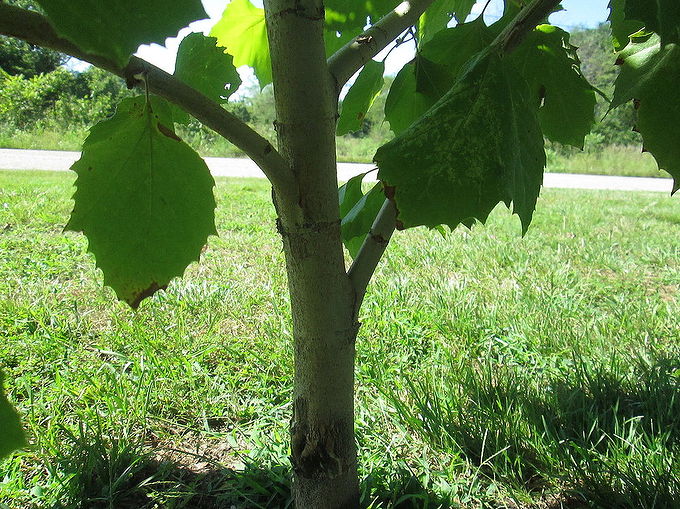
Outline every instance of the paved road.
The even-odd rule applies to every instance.
[[[624,190],[661,192],[670,193],[672,186],[672,180],[661,178],[623,177],[592,175],[546,173],[544,177],[544,186],[558,188]],[[0,149],[0,169],[41,170],[66,171],[79,157],[79,152],[69,152],[34,150]],[[206,161],[213,175],[218,176],[251,177],[263,178],[264,176],[257,166],[249,159],[225,158],[215,158],[207,157]],[[339,180],[344,181],[360,173],[368,171],[375,166],[370,164],[348,163],[338,163],[338,170]],[[368,176],[375,178],[375,173]]]

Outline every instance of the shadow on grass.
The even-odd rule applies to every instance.
[[[246,464],[243,468],[227,468],[216,463],[206,464],[199,471],[176,462],[156,460],[153,453],[131,445],[122,446],[121,442],[115,441],[103,447],[103,442],[98,444],[77,444],[73,455],[59,465],[67,480],[64,485],[67,501],[58,506],[67,508],[119,509],[184,508],[200,509],[237,508],[283,508],[294,507],[291,496],[291,469],[286,465],[269,465],[261,468],[255,463]],[[449,507],[448,503],[424,487],[419,479],[406,469],[395,471],[373,473],[363,480],[361,487],[362,507],[403,509]]]
[[[559,372],[490,363],[459,365],[447,375],[408,382],[411,404],[403,402],[393,393],[387,395],[408,425],[434,447],[457,451],[490,478],[533,493],[562,491],[570,501],[564,507],[646,508],[680,508],[680,357],[667,355],[652,359],[641,356],[626,361],[619,359],[608,364],[576,359],[572,368]]]
[[[593,507],[612,508],[680,508],[680,357],[667,356],[650,359],[641,355],[626,362],[619,360],[607,364],[576,359],[568,369],[554,370],[505,364],[464,362],[444,373],[423,375],[410,383],[406,402],[398,392],[385,393],[403,421],[435,452],[460,454],[491,485],[503,486],[504,493],[519,489],[531,493],[537,502],[520,504],[516,507],[567,508]],[[292,507],[290,472],[282,450],[232,468],[226,449],[217,455],[181,453],[166,460],[164,455],[139,445],[140,438],[131,433],[113,441],[101,430],[83,430],[68,437],[68,448],[54,467],[62,477],[64,498],[73,502],[60,506],[91,508],[251,508]],[[443,493],[435,493],[409,470],[395,464],[369,473],[362,482],[362,506],[375,508],[432,508],[453,506]],[[501,498],[488,506],[506,507]]]
[[[247,508],[292,507],[290,500],[290,483],[287,469],[283,467],[261,468],[250,466],[243,470],[234,470],[229,468],[213,467],[200,472],[169,462],[159,462],[143,455],[131,459],[130,470],[116,473],[116,479],[111,479],[107,467],[100,471],[92,471],[71,477],[68,488],[70,503],[65,507],[80,508],[110,509],[193,508],[199,509],[236,508]]]

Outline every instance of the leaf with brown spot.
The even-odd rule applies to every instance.
[[[367,62],[354,83],[343,100],[341,112],[338,122],[336,134],[341,136],[350,132],[359,131],[362,127],[362,122],[370,108],[382,89],[384,82],[383,75],[385,67],[383,62],[378,62],[371,60]]]
[[[214,223],[215,200],[213,194],[214,181],[204,161],[169,128],[170,109],[165,101],[152,96],[148,102],[142,97],[126,99],[119,106],[115,115],[94,126],[84,144],[81,158],[71,167],[77,174],[74,208],[67,229],[83,232],[89,241],[89,249],[95,256],[97,265],[104,272],[104,283],[114,289],[118,297],[134,308],[145,298],[166,287],[171,278],[182,275],[187,266],[198,259],[209,235],[216,234]]]
[[[133,294],[134,298],[129,304],[133,309],[137,309],[142,300],[155,294],[157,291],[166,289],[168,285],[159,285],[155,282],[152,282],[150,286],[145,289]]]
[[[182,141],[180,137],[173,131],[164,125],[159,122],[157,125],[158,130],[165,136],[166,136],[176,141],[180,142]]]

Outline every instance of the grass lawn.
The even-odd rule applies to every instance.
[[[654,157],[649,153],[641,153],[641,147],[635,146],[617,146],[605,146],[599,149],[592,147],[586,151],[570,150],[568,154],[561,154],[547,149],[547,164],[546,171],[560,173],[592,174],[601,175],[632,176],[662,178],[671,178],[667,172],[659,169]]]
[[[365,299],[357,348],[357,431],[364,507],[680,508],[680,200],[659,194],[560,190],[544,190],[530,232],[522,239],[518,219],[499,206],[486,225],[446,235],[422,229],[397,234]],[[14,508],[289,507],[287,439],[292,373],[292,352],[283,258],[265,181],[219,179],[217,223],[220,237],[211,238],[200,265],[192,265],[185,276],[132,312],[106,288],[81,235],[61,232],[70,211],[73,176],[66,173],[0,172],[0,365],[5,372],[8,395],[21,412],[32,446],[0,464],[0,506]]]

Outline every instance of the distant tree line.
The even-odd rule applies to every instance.
[[[581,60],[581,69],[583,74],[589,82],[611,99],[614,89],[614,82],[618,73],[615,54],[610,39],[610,30],[608,24],[604,23],[593,29],[583,29],[572,31],[571,43],[578,47],[578,54]],[[635,111],[631,103],[626,107],[621,106],[607,115],[608,102],[600,97],[597,107],[597,118],[603,120],[594,127],[588,138],[588,143],[594,146],[603,145],[629,145],[642,143],[640,135],[632,130],[635,123]]]
[[[0,36],[0,116],[3,120],[0,129],[4,132],[58,130],[83,131],[101,119],[112,114],[119,100],[130,94],[122,80],[94,67],[78,72],[70,69],[68,57],[59,53],[30,45],[25,42]],[[607,25],[603,24],[597,28],[572,31],[572,43],[578,47],[584,76],[606,96],[611,96],[617,71],[613,64],[616,58],[611,45]],[[593,149],[605,145],[627,145],[640,143],[639,137],[632,129],[635,113],[633,107],[620,108],[607,115],[607,102],[602,98],[598,104],[598,117],[604,119],[588,137],[588,148]],[[271,92],[271,86],[262,91],[256,86],[240,95],[238,100],[229,104],[228,108],[243,120],[255,126],[274,140],[273,122],[274,118],[273,103],[268,96]],[[383,121],[383,109],[388,85],[366,117],[362,130],[346,136],[345,144],[362,144],[361,150],[348,149],[347,154],[370,159],[372,152],[390,133]],[[179,129],[182,134],[204,149],[217,140],[217,136],[197,123]],[[40,10],[31,0],[4,0],[10,3],[24,8]],[[553,145],[552,150],[569,152],[573,149]]]

